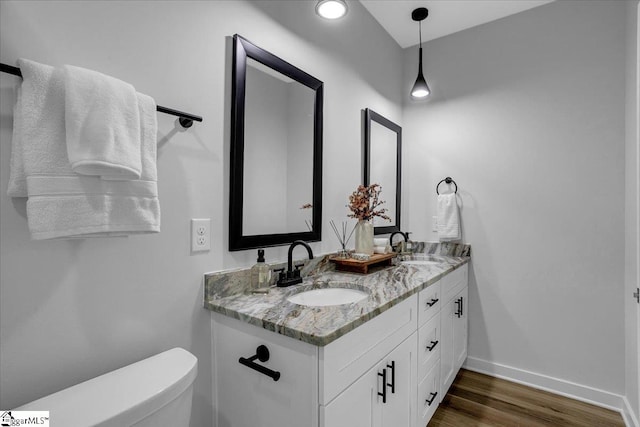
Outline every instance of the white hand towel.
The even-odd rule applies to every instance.
[[[11,168],[8,189],[8,195],[12,197],[28,197],[26,177],[30,174],[74,175],[68,165],[64,123],[64,80],[61,71],[49,66],[24,59],[19,59],[17,64],[21,70],[23,77],[22,83],[17,93],[17,100],[14,110],[14,124],[12,141]]]
[[[374,238],[374,246],[385,246],[385,245],[389,244],[389,238]]]
[[[439,194],[437,200],[437,222],[438,236],[441,241],[449,241],[461,239],[459,216],[456,195],[455,193],[450,193],[448,194]]]
[[[374,246],[374,253],[377,254],[386,254],[391,252],[391,249],[389,245],[382,245],[378,246]]]
[[[68,158],[73,171],[79,174],[100,176],[104,179],[123,180],[140,179],[142,169],[141,160],[140,119],[135,88],[130,84],[98,72],[65,64],[64,68],[65,82],[65,120]]]
[[[106,181],[97,176],[81,176],[72,171],[67,156],[64,111],[64,76],[62,70],[22,59],[17,62],[23,74],[23,81],[19,91],[15,111],[10,178],[8,194],[13,197],[28,197],[27,206],[28,225],[33,240],[61,238],[100,237],[127,234],[160,232],[160,211],[157,193],[156,150],[156,134],[157,130],[155,104],[152,98],[138,94],[139,115],[142,119],[140,128],[142,144],[140,156],[143,164],[142,179],[133,181]]]

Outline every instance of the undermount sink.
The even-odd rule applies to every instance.
[[[404,260],[406,261],[401,261],[402,264],[407,265],[436,265],[441,263],[437,261],[423,260]]]
[[[307,306],[331,306],[347,304],[358,302],[370,296],[367,292],[357,289],[334,287],[329,287],[305,291],[292,295],[287,298],[288,301],[297,304]]]
[[[401,261],[401,264],[406,265],[427,266],[425,265],[436,265],[440,264],[445,261],[437,257],[431,256],[413,256],[412,258]]]

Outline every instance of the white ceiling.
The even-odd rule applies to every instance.
[[[530,9],[548,3],[554,0],[410,0],[359,0],[363,5],[403,49],[418,44],[419,34],[419,24],[411,19],[411,13],[415,8],[426,7],[429,11],[429,15],[422,23],[422,42],[437,38]]]

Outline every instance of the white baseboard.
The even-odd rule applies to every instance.
[[[623,396],[623,405],[621,409],[621,413],[626,426],[629,427],[640,427],[640,424],[637,417],[633,412],[627,398]]]
[[[463,368],[546,391],[616,411],[621,413],[625,422],[628,427],[639,427],[624,396],[587,386],[564,380],[480,359],[468,357],[464,363]],[[629,414],[625,418],[625,412]]]

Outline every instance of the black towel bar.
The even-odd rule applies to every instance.
[[[157,105],[156,110],[163,113],[173,115],[179,117],[179,122],[184,128],[188,128],[192,126],[193,121],[201,122],[203,121],[202,117],[187,113],[177,110]],[[0,63],[0,71],[6,73],[21,77],[22,75],[20,68],[8,65],[9,64]]]
[[[455,187],[455,191],[453,192],[457,193],[457,189],[458,189],[456,182],[450,177],[446,177],[446,178],[442,180],[437,184],[436,188],[436,192],[438,195],[440,194],[438,190],[439,185],[443,182],[447,183],[445,184],[449,184],[453,183]]]

